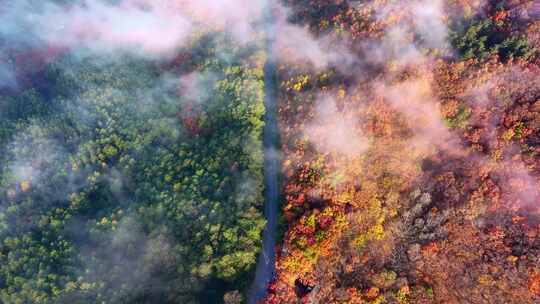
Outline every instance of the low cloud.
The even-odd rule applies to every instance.
[[[301,26],[293,25],[279,18],[276,27],[276,37],[273,49],[274,54],[279,61],[283,63],[312,67],[318,70],[322,70],[331,66],[339,68],[353,64],[356,60],[352,53],[348,50],[343,42],[333,39],[328,36],[316,37],[311,33],[307,27]]]
[[[37,5],[29,0],[24,0],[3,4],[0,13],[3,19],[0,35],[9,41],[23,46],[42,45],[52,45],[70,48],[87,49],[94,53],[110,53],[114,52],[133,53],[152,57],[170,55],[178,48],[185,45],[195,34],[211,30],[224,30],[240,41],[250,41],[255,29],[256,23],[262,13],[262,1],[217,1],[202,0],[197,1],[189,0],[170,1],[164,0],[123,0],[113,4],[109,2],[98,0],[83,1],[68,5],[59,5],[47,0]]]
[[[436,146],[445,150],[458,153],[461,147],[457,139],[444,124],[443,120],[440,113],[439,104],[432,91],[432,84],[429,77],[418,77],[394,84],[387,84],[383,83],[376,85],[376,95],[383,98],[405,117],[409,126],[413,131],[413,136],[410,142],[415,146],[424,150],[432,146]]]
[[[11,65],[3,63],[0,62],[0,87],[15,87],[17,83],[16,76],[14,72],[14,68]]]
[[[377,10],[377,20],[384,23],[388,20],[392,20],[392,16],[399,17],[398,22],[389,29],[390,32],[400,29],[416,35],[415,42],[420,46],[430,48],[437,48],[441,49],[449,46],[448,41],[448,30],[446,22],[446,17],[443,0],[433,0],[429,1],[423,0],[416,0],[414,1],[402,1],[385,5]]]
[[[64,152],[59,144],[49,136],[44,134],[44,130],[39,124],[32,124],[25,130],[18,134],[12,142],[7,147],[7,151],[10,156],[7,164],[11,177],[8,181],[20,191],[26,192],[35,187],[39,186],[43,180],[49,175],[54,173],[50,168],[55,163],[64,157]]]
[[[360,155],[368,149],[369,145],[368,139],[364,136],[360,128],[358,118],[353,113],[347,109],[339,109],[335,100],[329,97],[322,97],[317,101],[315,113],[314,117],[306,127],[303,133],[313,145],[322,153],[336,153],[352,157]]]

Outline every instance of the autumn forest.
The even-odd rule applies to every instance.
[[[0,304],[222,303],[226,304],[331,303],[355,304],[490,303],[540,303],[540,2],[535,0],[82,0],[0,0]]]

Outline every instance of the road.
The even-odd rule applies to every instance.
[[[269,6],[267,10],[268,14],[266,21],[266,45],[268,57],[264,67],[265,95],[265,125],[264,129],[263,142],[265,154],[264,163],[265,203],[265,215],[267,222],[266,226],[263,232],[263,247],[261,251],[256,269],[255,277],[248,295],[248,303],[253,304],[262,299],[266,294],[268,283],[273,279],[275,272],[275,251],[278,220],[278,211],[280,191],[279,176],[281,169],[279,154],[279,132],[277,118],[277,90],[276,63],[274,59],[273,52],[274,31],[272,11]]]

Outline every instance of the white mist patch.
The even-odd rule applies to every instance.
[[[71,8],[56,8],[48,15],[44,15],[38,22],[39,26],[38,33],[50,43],[67,47],[84,46],[97,52],[105,50],[140,51],[144,53],[160,55],[169,52],[185,42],[192,30],[192,25],[189,21],[175,13],[172,8],[155,4],[146,9],[137,6],[131,1],[123,1],[117,6],[111,6],[97,1],[87,2],[86,7],[78,6]]]
[[[430,63],[434,58],[429,54],[433,51],[437,53],[449,53],[450,45],[448,41],[448,31],[443,2],[439,0],[433,1],[417,0],[419,1],[405,1],[398,3],[391,3],[375,8],[375,19],[383,24],[390,23],[385,29],[383,36],[376,40],[363,41],[359,43],[365,58],[369,59],[363,62],[369,66],[374,64],[386,67],[388,75],[400,72],[408,68],[413,68]]]
[[[383,98],[388,102],[400,113],[404,116],[409,123],[410,128],[414,131],[413,136],[410,140],[411,145],[423,150],[427,150],[434,146],[459,155],[462,148],[456,136],[445,126],[440,112],[439,105],[432,91],[432,85],[430,77],[420,77],[411,79],[395,84],[377,84],[375,91],[378,96]]]
[[[328,97],[318,99],[314,119],[305,127],[304,134],[308,139],[320,152],[327,153],[337,153],[352,157],[357,156],[364,152],[368,149],[369,145],[368,139],[364,137],[359,127],[357,118],[355,118],[355,114],[344,110],[339,110],[336,104],[336,101]]]
[[[448,40],[448,31],[446,23],[445,24],[444,4],[442,0],[430,0],[428,1],[423,0],[419,1],[414,1],[409,8],[412,14],[412,20],[415,30],[419,33],[422,38],[424,45],[429,48],[444,48],[449,47]]]
[[[5,64],[1,62],[0,63],[0,88],[3,87],[15,87],[17,83],[16,76],[13,67],[10,65]]]
[[[391,15],[400,15],[405,17],[404,22],[400,22],[394,26],[390,28],[390,32],[399,29],[413,33],[419,36],[418,44],[428,48],[446,48],[449,46],[448,41],[448,32],[444,8],[444,2],[441,0],[417,0],[415,1],[403,1],[399,3],[394,3],[388,4],[383,7],[377,13],[377,19],[384,22],[389,19]]]
[[[122,0],[113,4],[103,0],[89,0],[67,5],[61,5],[46,1],[36,4],[29,0],[23,0],[13,3],[0,5],[0,17],[8,21],[0,30],[0,36],[23,45],[53,46],[78,49],[87,49],[95,53],[126,53],[154,57],[170,56],[178,48],[184,46],[198,34],[210,31],[226,31],[239,42],[250,42],[254,40],[263,10],[264,1],[220,0],[216,1],[204,0]]]
[[[308,65],[313,67],[318,70],[322,70],[331,65],[335,65],[339,67],[342,65],[348,65],[355,61],[354,56],[342,45],[333,41],[328,37],[324,37],[316,38],[310,33],[307,27],[301,27],[289,24],[285,22],[280,22],[277,27],[277,36],[274,45],[273,52],[280,62],[293,64]]]
[[[327,35],[316,37],[311,33],[308,26],[292,24],[287,20],[289,13],[287,8],[281,6],[276,8],[274,24],[268,30],[273,32],[274,39],[272,53],[280,62],[297,65],[309,66],[318,70],[322,70],[331,66],[335,66],[339,68],[343,66],[349,66],[357,61],[354,55],[349,51],[344,43]]]
[[[218,75],[208,72],[201,73],[199,72],[193,72],[189,74],[184,75],[180,78],[179,85],[179,89],[181,96],[194,105],[200,105],[206,103],[212,96],[212,92],[215,88],[219,79]]]
[[[201,25],[215,30],[229,32],[239,43],[246,43],[251,42],[257,38],[258,33],[261,29],[259,27],[263,17],[264,12],[267,0],[178,0],[173,2],[177,3],[177,7],[184,12],[184,14],[191,17],[197,25]]]
[[[244,175],[240,177],[235,182],[235,192],[234,190],[235,201],[237,208],[242,209],[247,208],[254,203],[258,202],[259,196],[263,189],[262,183],[257,182],[254,178]]]
[[[513,159],[506,159],[496,163],[489,159],[484,158],[482,162],[493,168],[492,173],[497,180],[497,184],[500,188],[503,202],[508,208],[528,208],[532,207],[536,208],[540,202],[540,184],[531,171],[522,161]]]
[[[43,129],[38,125],[33,124],[25,131],[18,134],[15,138],[8,146],[8,150],[11,158],[7,167],[11,176],[10,182],[19,186],[20,190],[27,191],[32,187],[39,186],[46,174],[50,173],[52,164],[62,157],[63,153],[58,144],[43,133]]]
[[[406,29],[399,27],[393,27],[387,31],[380,41],[376,43],[364,43],[363,48],[367,55],[370,59],[369,64],[388,65],[394,65],[393,69],[397,71],[398,70],[408,66],[417,66],[426,63],[426,58],[419,50],[413,42],[413,35]]]

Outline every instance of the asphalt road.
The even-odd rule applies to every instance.
[[[263,139],[263,143],[265,151],[264,166],[265,198],[265,215],[267,222],[266,226],[263,232],[263,247],[258,260],[254,281],[249,292],[248,303],[253,304],[262,299],[266,294],[268,284],[273,279],[275,272],[275,251],[277,230],[279,198],[280,194],[279,175],[281,168],[279,154],[279,132],[277,118],[277,90],[276,67],[272,51],[274,38],[273,19],[271,10],[269,8],[268,13],[266,31],[266,44],[268,57],[264,69],[265,93],[265,123]]]

